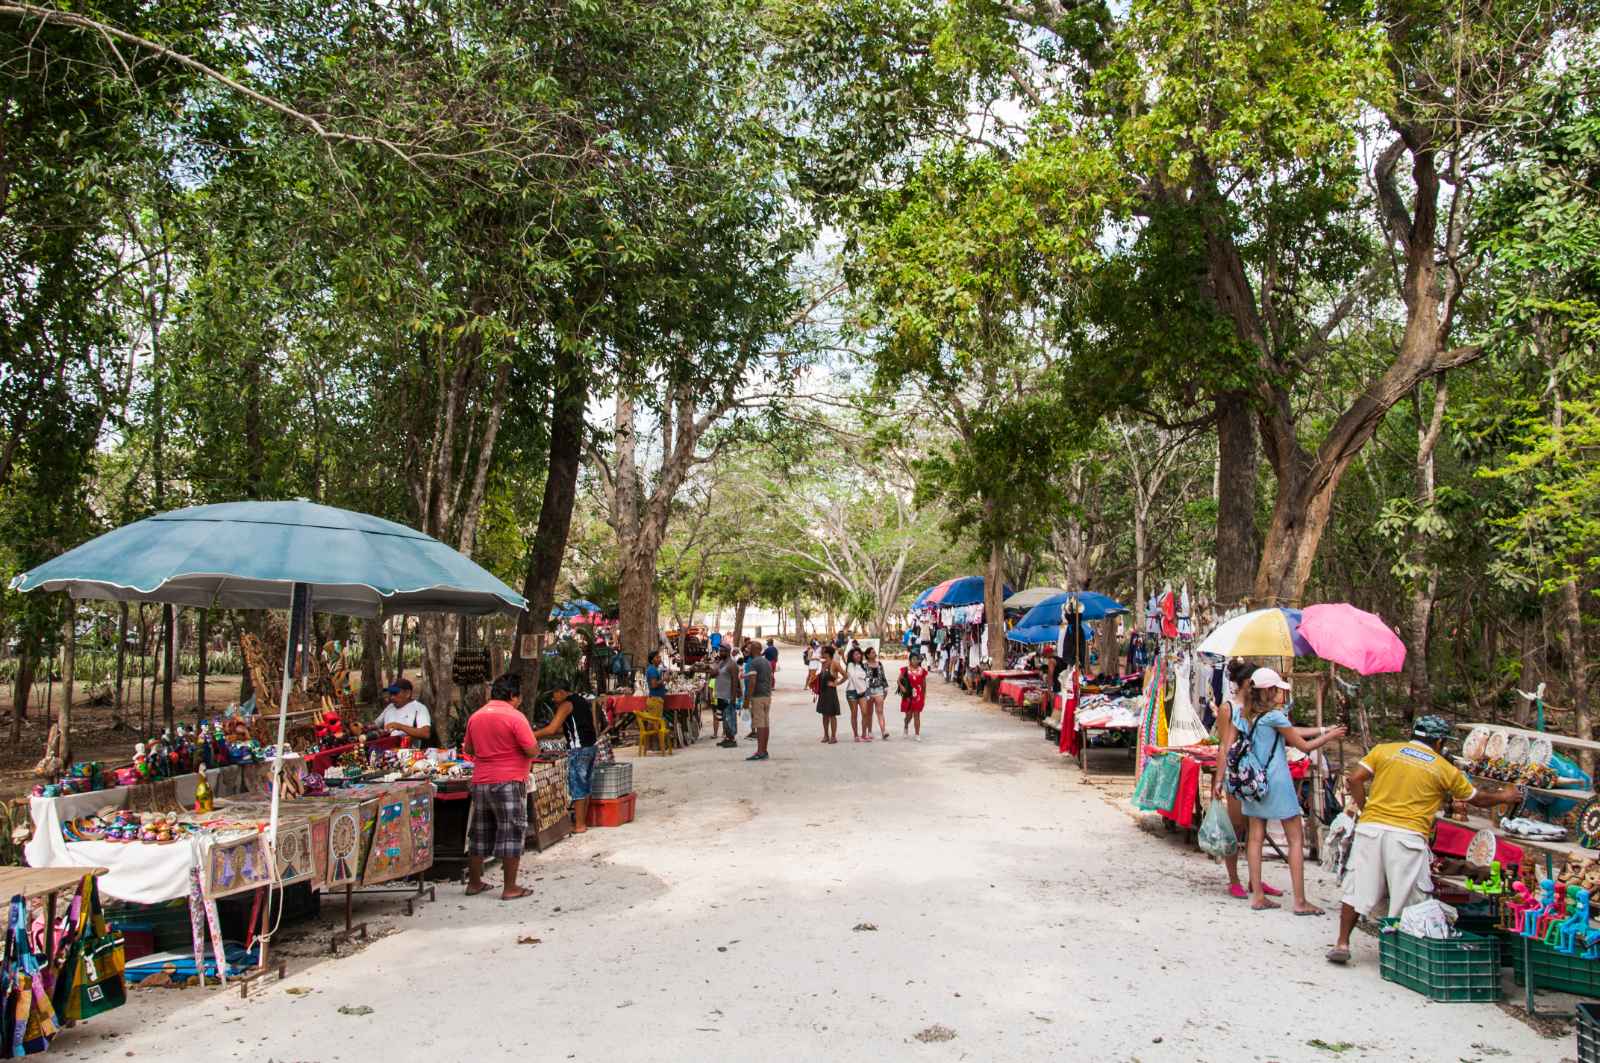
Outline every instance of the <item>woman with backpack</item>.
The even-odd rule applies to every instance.
[[[1228,690],[1216,722],[1219,749],[1225,751],[1231,748],[1237,736],[1233,723],[1232,714],[1242,703],[1243,692],[1256,666],[1236,657],[1227,662],[1225,679]],[[1226,787],[1225,764],[1219,764],[1215,772],[1212,792],[1213,800],[1225,800],[1227,811],[1235,836],[1242,840],[1247,838],[1248,826],[1239,797]],[[1229,877],[1228,894],[1237,899],[1248,899],[1251,895],[1251,889],[1241,882],[1239,871],[1239,849],[1223,858]],[[1262,890],[1267,897],[1280,897],[1283,891],[1263,882]]]
[[[1239,797],[1243,813],[1248,819],[1247,857],[1252,885],[1251,908],[1258,911],[1281,907],[1266,897],[1261,877],[1263,850],[1267,821],[1280,821],[1284,832],[1296,915],[1313,916],[1325,913],[1306,899],[1304,883],[1303,828],[1298,793],[1288,769],[1286,746],[1309,753],[1345,734],[1345,727],[1301,728],[1293,725],[1286,711],[1287,693],[1292,687],[1273,668],[1256,668],[1240,691],[1240,704],[1229,707],[1234,738],[1227,748],[1226,771],[1228,786]]]
[[[915,741],[920,742],[921,715],[925,705],[928,670],[923,666],[921,655],[914,652],[910,656],[908,665],[900,670],[897,686],[903,718],[903,735],[908,733],[915,725]]]

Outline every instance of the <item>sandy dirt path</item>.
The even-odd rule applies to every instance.
[[[1089,783],[1042,740],[1041,731],[933,681],[923,743],[885,742],[821,746],[817,719],[794,660],[780,673],[771,761],[760,765],[704,741],[674,756],[635,764],[640,816],[627,828],[591,831],[527,862],[535,897],[517,902],[462,897],[458,885],[359,954],[302,967],[242,1004],[236,995],[148,989],[123,1009],[63,1037],[57,1055],[87,1059],[368,1061],[541,1060],[1309,1060],[1557,1060],[1573,1054],[1571,1037],[1548,1041],[1491,1005],[1438,1005],[1379,979],[1375,941],[1359,938],[1356,964],[1341,971],[1322,961],[1334,921],[1254,912],[1222,893],[1223,871],[1170,835],[1140,829],[1125,806],[1126,782]],[[1311,895],[1331,911],[1335,896],[1316,870]],[[370,1006],[371,1014],[341,1015],[340,1007]],[[1288,885],[1278,865],[1268,880]]]

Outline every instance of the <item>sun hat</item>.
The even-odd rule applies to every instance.
[[[1250,678],[1251,685],[1258,689],[1275,688],[1285,690],[1292,690],[1292,686],[1276,670],[1266,667],[1260,667],[1253,672]]]

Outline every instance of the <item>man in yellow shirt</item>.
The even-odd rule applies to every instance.
[[[1360,815],[1348,860],[1338,942],[1326,955],[1330,963],[1345,964],[1350,958],[1349,938],[1362,914],[1370,914],[1386,896],[1390,918],[1432,893],[1430,840],[1435,816],[1451,798],[1481,807],[1520,802],[1523,793],[1514,787],[1479,792],[1442,751],[1452,729],[1447,721],[1432,714],[1415,721],[1412,741],[1375,746],[1348,775],[1348,792]]]

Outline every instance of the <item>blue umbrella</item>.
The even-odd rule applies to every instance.
[[[938,585],[934,585],[921,592],[914,600],[911,606],[912,609],[918,609],[922,608],[926,605],[929,598],[938,587]]]
[[[1016,626],[1020,628],[1058,626],[1062,624],[1066,603],[1074,599],[1080,603],[1082,610],[1079,614],[1083,620],[1098,620],[1109,616],[1129,612],[1125,607],[1103,594],[1085,591],[1063,593],[1045,599],[1024,615]]]
[[[310,586],[315,611],[364,617],[435,612],[516,614],[526,607],[522,596],[459,552],[415,530],[387,520],[303,501],[221,503],[164,513],[115,529],[11,580],[13,591],[61,590],[76,598],[153,602],[201,608],[287,609],[296,584]]]
[[[970,576],[948,581],[942,594],[936,594],[928,604],[936,604],[942,608],[950,608],[981,604],[984,600],[985,582],[983,577]],[[1012,592],[1010,586],[1005,586],[1001,597],[1009,597]]]
[[[1014,642],[1030,645],[1048,644],[1053,645],[1059,641],[1060,627],[1058,626],[1016,627],[1007,632],[1007,639]]]
[[[372,618],[384,613],[455,612],[477,614],[521,612],[527,606],[523,597],[457,551],[408,527],[379,518],[297,500],[226,503],[168,512],[113,530],[11,580],[12,590],[66,591],[71,597],[150,602],[185,606],[290,610],[273,777],[269,843],[275,848],[292,655],[313,610]]]
[[[567,602],[552,610],[551,616],[557,618],[570,618],[581,614],[598,613],[602,611],[600,607],[585,599],[579,599]]]

